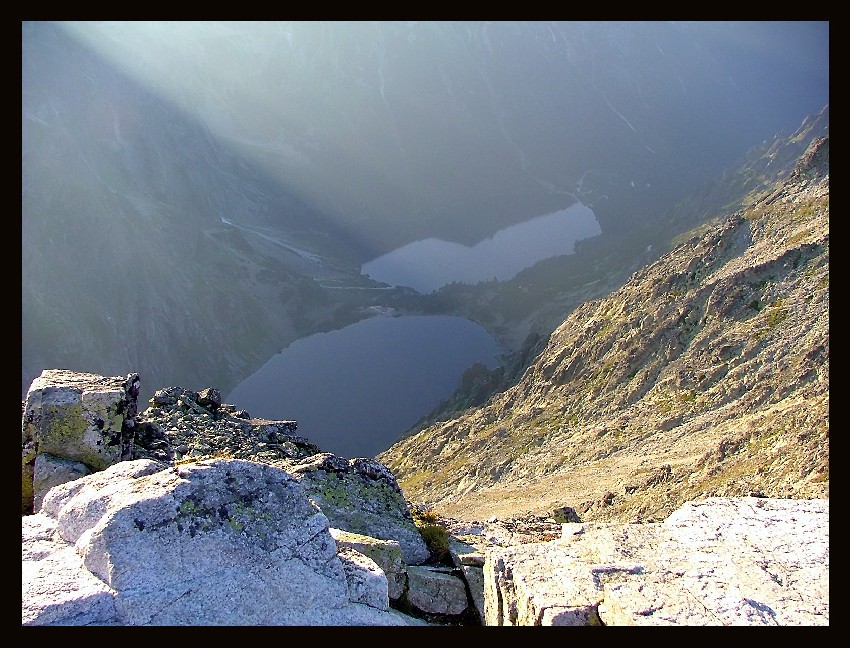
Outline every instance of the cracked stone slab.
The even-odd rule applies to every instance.
[[[485,617],[488,625],[829,625],[829,500],[788,500],[753,498],[711,498],[686,504],[662,523],[644,524],[593,523],[569,526],[560,540],[489,550],[485,564]]]

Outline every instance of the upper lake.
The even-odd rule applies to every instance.
[[[576,241],[601,234],[601,228],[592,210],[580,202],[565,209],[526,221],[499,231],[472,247],[457,243],[431,238],[409,244],[364,264],[361,271],[372,279],[392,285],[410,287],[424,294],[432,292],[451,282],[473,284],[494,279],[505,281],[511,279],[522,270],[550,257],[573,253]]]

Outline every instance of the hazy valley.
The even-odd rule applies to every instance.
[[[805,115],[819,112],[828,82],[814,60],[785,64],[761,24],[741,23],[22,23],[22,393],[43,368],[61,367],[113,375],[140,372],[144,400],[161,385],[214,386],[227,394],[284,348],[317,332],[337,330],[375,314],[460,315],[483,325],[507,353],[501,379],[487,379],[490,391],[508,386],[572,310],[619,287],[633,271],[667,251],[674,237],[731,208],[770,174],[771,168],[732,173],[747,150],[759,160],[782,128],[792,133]],[[503,229],[567,208],[578,201],[591,209],[602,233],[576,241],[574,252],[545,260],[505,281],[452,283],[429,295],[369,280],[362,265],[400,248],[432,238],[471,249]],[[786,47],[801,46],[807,30],[779,24]],[[802,140],[782,151],[786,158],[801,153]],[[803,83],[820,89],[810,94],[791,91]]]
[[[22,26],[22,625],[609,626],[829,625],[829,22],[309,22],[24,22]]]

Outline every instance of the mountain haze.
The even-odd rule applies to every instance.
[[[525,513],[548,514],[564,505],[575,508],[583,520],[659,521],[686,501],[708,496],[829,498],[829,139],[827,135],[815,137],[789,173],[752,191],[743,207],[697,228],[661,258],[634,273],[623,286],[603,298],[584,302],[558,327],[515,384],[468,411],[428,424],[376,457],[394,471],[408,498],[450,517],[471,520]],[[738,170],[732,178],[754,177],[772,164],[781,168],[787,152],[811,135],[815,119]]]
[[[301,337],[346,326],[389,306],[401,313],[461,314],[480,322],[512,352],[535,336],[543,340],[582,299],[604,295],[668,245],[671,236],[700,222],[689,209],[670,227],[670,210],[751,148],[797,126],[828,103],[828,23],[529,22],[22,22],[22,394],[42,369],[58,367],[107,375],[141,374],[144,402],[155,388],[174,384],[197,390],[212,385],[226,394],[274,354]],[[580,242],[574,255],[544,262],[509,281],[479,287],[452,286],[431,296],[389,288],[360,273],[364,262],[428,236],[472,246],[505,227],[565,208],[578,201],[592,208],[603,233]]]

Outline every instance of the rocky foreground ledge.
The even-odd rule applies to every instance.
[[[571,509],[568,524],[540,518],[465,522],[440,518],[436,523],[448,533],[448,555],[437,561],[390,470],[370,458],[347,459],[323,452],[295,434],[295,421],[259,421],[222,402],[215,389],[194,392],[179,388],[159,390],[144,413],[137,409],[138,375],[114,378],[50,369],[33,382],[22,410],[22,625],[829,625],[829,501],[754,498],[712,498],[688,503],[660,524],[582,523]]]
[[[791,500],[748,498],[711,498],[686,504],[661,523],[641,524],[592,523],[564,523],[562,537],[552,542],[529,544],[488,551],[484,567],[486,625],[722,625],[829,625],[829,505],[827,500]]]

